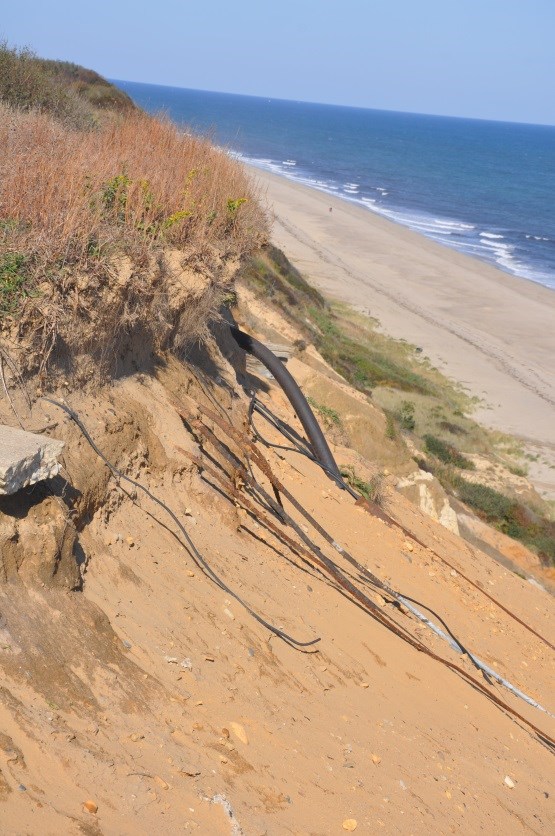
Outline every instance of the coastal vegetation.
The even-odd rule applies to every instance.
[[[366,480],[359,476],[353,466],[345,466],[341,468],[341,474],[345,480],[353,489],[357,491],[366,499],[380,506],[384,504],[385,492],[385,482],[383,473],[376,473]]]
[[[41,59],[27,48],[12,48],[4,41],[0,41],[0,100],[20,110],[36,110],[48,113],[68,125],[78,129],[91,129],[100,123],[105,116],[112,116],[117,113],[125,114],[136,109],[131,99],[96,72],[69,62]]]
[[[192,313],[189,322],[180,321],[180,331],[194,340],[226,294],[235,263],[266,240],[266,218],[243,167],[205,140],[180,131],[169,120],[146,115],[97,74],[71,64],[42,61],[25,50],[9,49],[5,44],[0,47],[0,323],[4,336],[18,346],[26,342],[26,368],[44,373],[49,358],[62,346],[67,357],[82,350],[85,343],[105,358],[114,355],[117,339],[126,332],[143,330],[146,341],[163,348],[175,334],[176,274],[193,270],[206,278],[202,307]]]
[[[99,370],[117,354],[117,344],[126,335],[141,335],[142,344],[164,349],[198,337],[230,293],[230,279],[239,263],[254,252],[243,271],[243,280],[278,308],[342,377],[385,411],[385,440],[412,447],[416,463],[436,476],[447,491],[475,510],[484,520],[536,550],[545,562],[555,562],[555,529],[547,503],[531,503],[474,479],[474,455],[495,457],[514,475],[524,472],[518,449],[510,450],[504,437],[487,431],[469,417],[473,403],[466,393],[434,369],[414,346],[382,335],[376,322],[344,305],[327,301],[272,245],[260,250],[267,237],[266,217],[244,168],[205,140],[180,131],[166,119],[148,116],[101,76],[71,63],[39,59],[29,51],[10,48],[0,43],[0,281],[0,336],[20,357],[24,372],[37,373],[43,386],[51,357],[62,357],[65,377],[72,366],[68,359],[87,352]],[[175,306],[188,270],[205,278],[202,296],[193,306]],[[342,417],[331,405],[313,401],[313,406],[330,429],[340,427]],[[357,486],[366,495],[376,495],[375,486]]]
[[[555,527],[552,508],[536,494],[535,499],[525,500],[515,494],[509,486],[491,486],[479,480],[473,456],[499,462],[506,472],[522,476],[525,472],[520,447],[506,436],[486,429],[469,416],[475,403],[461,388],[434,369],[418,349],[404,341],[394,340],[381,333],[376,322],[345,305],[329,301],[306,281],[278,248],[269,246],[252,258],[243,271],[243,281],[259,295],[270,300],[304,337],[306,342],[296,346],[301,350],[311,341],[332,368],[385,411],[385,439],[401,445],[408,444],[419,467],[432,473],[448,493],[467,505],[484,521],[535,551],[546,565],[555,565]],[[313,407],[327,422],[336,423],[330,415],[324,414],[319,403],[313,403]],[[357,488],[367,495],[357,480]],[[327,404],[326,412],[333,409]]]

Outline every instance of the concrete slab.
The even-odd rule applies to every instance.
[[[58,458],[64,446],[64,442],[0,424],[0,495],[13,494],[22,488],[52,477],[58,474],[61,468]]]

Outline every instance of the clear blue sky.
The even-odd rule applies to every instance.
[[[95,69],[107,77],[209,90],[416,112],[555,124],[555,0],[233,0],[96,0],[84,3],[73,0],[26,0],[1,4],[0,36],[13,45],[30,45],[40,56],[70,60]]]

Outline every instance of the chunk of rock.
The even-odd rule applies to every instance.
[[[242,743],[247,746],[249,742],[248,737],[244,728],[242,725],[236,722],[230,722],[229,727],[234,736]]]
[[[80,587],[81,579],[80,571],[75,552],[77,534],[73,521],[69,519],[64,504],[54,496],[40,497],[18,493],[12,496],[0,496],[0,584],[18,579],[28,586],[44,585],[72,590]]]
[[[20,489],[55,476],[60,472],[61,467],[58,458],[64,446],[64,442],[0,424],[0,494],[9,495],[16,493]]]
[[[399,480],[396,487],[398,491],[419,507],[423,512],[455,534],[459,535],[457,516],[450,504],[447,495],[438,480],[430,473],[419,469]]]

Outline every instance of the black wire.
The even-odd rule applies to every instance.
[[[340,488],[345,490],[356,500],[360,499],[361,495],[354,491],[350,485],[342,478],[338,478],[336,474],[320,461],[303,441],[297,440],[286,424],[269,410],[253,394],[251,401],[248,414],[249,420],[256,437],[269,448],[300,453],[319,466]],[[295,446],[289,447],[273,443],[264,438],[254,424],[253,413],[255,410],[287,438]]]
[[[198,567],[221,589],[236,600],[257,622],[296,649],[312,646],[320,641],[320,637],[308,642],[300,642],[268,622],[259,615],[218,576],[199,552],[191,538],[173,511],[161,500],[154,495],[145,487],[116,468],[105,456],[95,443],[75,411],[66,405],[44,396],[44,400],[63,410],[77,425],[85,438],[95,452],[102,460],[114,475],[144,492],[150,499],[168,513],[181,532]]]
[[[331,474],[325,466],[310,452],[306,450],[292,438],[288,427],[279,417],[275,415],[263,404],[253,394],[249,408],[249,418],[254,431],[258,438],[268,447],[289,450],[293,452],[299,452],[313,461],[337,481],[335,474]],[[402,598],[424,610],[435,618],[444,628],[447,633],[458,646],[463,654],[467,656],[480,671],[481,669],[474,661],[472,654],[453,632],[443,618],[435,611],[427,605],[403,593],[391,589],[369,573],[362,567],[358,566],[358,562],[343,550],[347,558],[359,570],[363,570],[362,575],[358,578],[371,587],[387,593],[392,596],[396,606],[399,607],[403,603],[397,599]],[[273,426],[296,445],[292,448],[283,447],[263,439],[253,422],[253,414],[255,410],[260,414]],[[344,480],[342,485],[356,500],[361,498]],[[333,543],[333,538],[326,533],[328,542]]]

